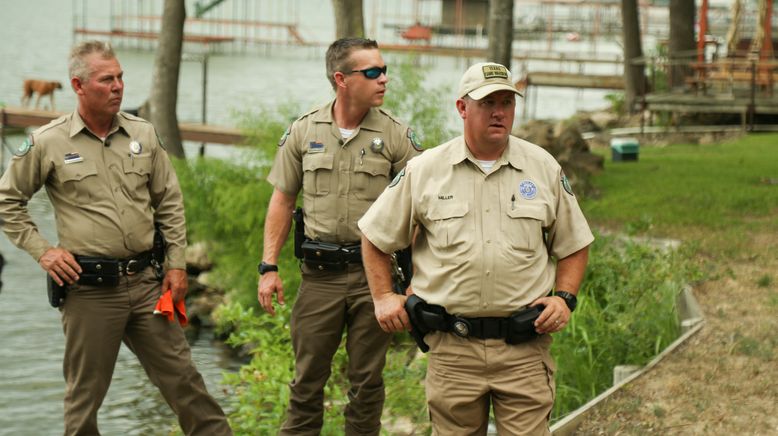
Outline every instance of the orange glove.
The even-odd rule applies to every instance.
[[[185,303],[183,299],[174,304],[172,298],[172,292],[168,289],[160,298],[157,303],[153,313],[156,315],[162,315],[167,317],[169,321],[173,322],[176,316],[178,317],[178,321],[184,328],[188,323],[188,319],[186,313]]]

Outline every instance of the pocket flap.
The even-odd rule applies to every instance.
[[[390,162],[384,160],[378,161],[372,161],[364,160],[361,164],[357,164],[354,171],[356,173],[365,173],[369,174],[373,176],[388,176],[391,166]]]
[[[330,155],[308,154],[303,159],[302,166],[304,171],[315,171],[320,169],[324,169],[331,170],[333,166],[333,160],[334,156]]]
[[[96,167],[94,163],[89,161],[78,162],[78,163],[62,165],[57,172],[62,182],[75,181],[79,181],[89,176],[96,175],[97,173]]]
[[[545,221],[546,215],[545,206],[541,205],[522,205],[512,208],[508,208],[507,213],[511,218],[522,219],[527,219],[525,218],[533,219],[541,221]]]
[[[463,217],[468,213],[469,207],[467,203],[452,203],[446,204],[436,204],[431,206],[428,211],[428,216],[430,220],[440,220]]]
[[[127,157],[123,159],[123,168],[125,173],[135,173],[141,175],[146,175],[150,174],[151,170],[151,159],[148,157]]]

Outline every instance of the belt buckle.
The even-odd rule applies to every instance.
[[[457,318],[453,324],[453,332],[458,336],[465,338],[469,336],[471,329],[470,323],[465,319],[461,318]]]
[[[133,275],[138,272],[134,269],[138,263],[139,262],[135,259],[130,259],[127,263],[125,267],[125,272],[127,276]]]

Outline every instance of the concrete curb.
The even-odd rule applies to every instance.
[[[677,304],[682,334],[664,350],[642,368],[627,377],[554,424],[551,428],[551,433],[556,436],[565,436],[574,435],[577,429],[591,411],[607,398],[629,383],[645,374],[700,330],[704,324],[704,317],[700,307],[693,294],[690,286],[686,285],[679,295]]]

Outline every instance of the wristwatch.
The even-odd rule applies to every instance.
[[[273,271],[277,272],[278,270],[278,266],[274,264],[269,264],[263,261],[259,263],[258,267],[258,271],[261,276],[267,272]]]
[[[553,295],[562,298],[565,302],[571,313],[575,310],[577,303],[577,299],[576,295],[570,293],[565,291],[554,291]]]

